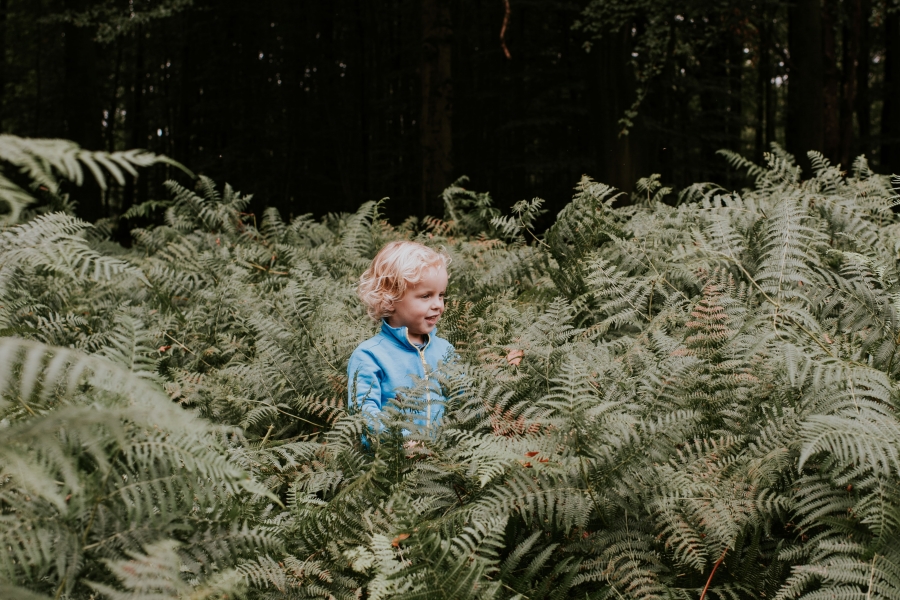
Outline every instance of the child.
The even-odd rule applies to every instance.
[[[360,344],[351,355],[348,366],[349,385],[348,396],[350,403],[355,403],[374,418],[376,430],[381,430],[381,411],[395,398],[397,389],[414,386],[413,375],[427,380],[439,361],[454,355],[454,348],[447,340],[437,337],[435,325],[444,311],[444,298],[448,281],[448,256],[415,242],[399,241],[390,243],[380,250],[359,281],[358,294],[372,320],[381,321],[381,332]],[[422,411],[417,414],[416,423],[430,430],[436,426],[443,412],[443,399],[433,383],[429,382]]]

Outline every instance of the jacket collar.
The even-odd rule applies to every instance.
[[[408,337],[408,327],[400,327],[396,328],[389,325],[386,319],[382,319],[381,333],[392,339],[403,347],[418,352],[418,350],[410,341]],[[433,338],[437,333],[436,326],[427,336],[427,340],[423,349],[427,348]]]

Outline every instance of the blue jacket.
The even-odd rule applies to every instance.
[[[353,405],[355,392],[355,403],[374,417],[376,430],[381,428],[380,419],[383,408],[395,398],[397,389],[414,386],[412,375],[425,379],[435,370],[439,361],[450,359],[456,355],[452,344],[436,335],[436,327],[428,336],[428,340],[423,350],[417,349],[408,339],[406,327],[393,328],[383,319],[380,333],[360,344],[351,355],[348,366],[348,401]],[[433,378],[429,383],[424,401],[425,407],[414,421],[419,425],[431,429],[437,426],[444,411],[444,399]]]

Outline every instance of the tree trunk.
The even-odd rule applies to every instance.
[[[700,162],[711,162],[716,160],[716,152],[723,149],[733,149],[731,102],[730,89],[731,35],[714,35],[702,58],[699,82],[706,90],[699,97],[700,110],[704,117],[702,133],[699,137]],[[711,175],[708,169],[703,168],[697,169],[698,165],[691,165],[689,180],[709,180]],[[721,21],[708,26],[714,31],[721,32],[726,24]],[[730,181],[726,181],[725,185],[730,185]]]
[[[369,122],[369,107],[372,96],[367,75],[373,62],[370,58],[367,43],[367,34],[371,22],[367,20],[369,4],[366,0],[357,0],[357,37],[359,45],[358,59],[363,67],[359,70],[358,81],[359,109],[360,151],[362,162],[361,166],[362,174],[361,180],[363,197],[368,198],[371,192],[372,186],[370,146],[370,138],[371,134]]]
[[[5,88],[8,78],[6,55],[7,45],[8,0],[0,0],[0,130],[4,131],[8,131],[3,122],[6,116],[5,97]]]
[[[776,133],[776,127],[779,103],[778,94],[778,90],[773,82],[776,75],[774,52],[770,52],[776,46],[775,37],[774,17],[775,11],[770,12],[766,10],[765,15],[770,54],[770,58],[767,64],[768,73],[766,83],[766,150],[770,148],[772,143],[777,142]]]
[[[452,154],[452,107],[451,48],[452,27],[449,4],[443,0],[423,0],[421,7],[422,46],[421,53],[421,101],[420,140],[422,155],[421,200],[421,215],[442,215],[443,211],[439,196],[441,192],[452,180],[453,171]]]
[[[37,50],[34,55],[35,93],[34,109],[31,135],[37,137],[41,137],[41,120],[42,114],[41,110],[42,96],[42,52],[44,44],[39,42]],[[37,2],[32,4],[35,9],[36,31],[38,40],[43,41],[42,21],[43,19],[43,2]]]
[[[798,162],[808,174],[811,166],[805,152],[812,150],[824,151],[823,125],[824,121],[824,72],[822,36],[822,12],[819,0],[798,0],[789,8],[789,50],[790,58],[788,88],[787,149],[796,156]]]
[[[127,112],[127,122],[129,133],[129,149],[145,148],[147,144],[147,125],[144,110],[144,86],[146,75],[144,64],[145,38],[143,26],[137,25],[134,35],[135,47],[135,56],[129,106]],[[144,202],[148,197],[148,188],[146,180],[146,173],[142,173],[134,181],[129,178],[123,200],[123,206],[129,206]]]
[[[869,94],[869,84],[871,53],[871,43],[870,39],[871,31],[869,19],[872,8],[870,0],[860,0],[860,21],[859,50],[857,64],[857,85],[856,108],[859,136],[859,152],[871,159],[871,110]]]
[[[760,164],[767,147],[767,143],[771,141],[766,139],[767,124],[765,119],[768,115],[766,108],[771,81],[770,34],[770,28],[768,20],[768,11],[763,7],[760,21],[758,27],[758,54],[756,96],[757,96],[755,142],[754,159]]]
[[[847,5],[848,12],[843,33],[842,77],[841,88],[840,123],[840,163],[845,171],[852,167],[853,133],[853,111],[857,90],[857,67],[860,56],[859,52],[861,29],[861,0],[848,0]]]
[[[885,67],[884,100],[882,117],[881,140],[881,170],[887,173],[895,174],[900,173],[900,14],[893,12],[889,12],[885,20]]]
[[[77,27],[71,23],[66,23],[64,28],[65,38],[65,56],[64,61],[65,83],[65,136],[89,150],[101,150],[103,145],[102,130],[102,103],[98,91],[100,87],[97,69],[97,58],[93,30],[86,27]],[[91,175],[87,174],[84,185],[79,189],[73,190],[72,195],[78,202],[78,214],[83,219],[93,221],[106,215],[99,188]],[[67,10],[81,12],[88,8],[86,0],[67,0],[64,5]]]
[[[595,125],[597,176],[600,181],[630,193],[638,179],[650,174],[649,159],[650,153],[644,124],[645,114],[649,107],[645,105],[626,135],[621,135],[622,127],[620,121],[635,100],[636,82],[631,64],[632,40],[629,27],[620,31],[605,33],[593,47],[591,54],[596,56],[596,72],[586,78],[593,85],[592,96],[597,99],[592,112]]]
[[[730,100],[729,98],[728,143],[728,147],[736,152],[741,152],[741,135],[744,124],[743,115],[743,91],[742,80],[744,57],[743,51],[744,41],[734,33],[729,43],[729,56],[728,75]]]
[[[836,25],[838,21],[838,0],[824,0],[822,15],[822,35],[825,79],[824,84],[824,155],[834,164],[840,161],[840,75],[837,62]]]
[[[193,77],[193,45],[194,41],[192,23],[192,12],[188,11],[181,19],[183,25],[184,35],[181,50],[180,81],[180,94],[178,122],[178,126],[175,131],[175,159],[186,165],[191,163],[191,129],[194,105],[197,93]]]
[[[118,90],[120,81],[124,42],[121,40],[116,40],[115,44],[116,48],[116,58],[113,76],[113,83],[107,109],[106,122],[106,137],[105,144],[106,150],[111,152],[116,150],[115,145],[116,117],[118,109]]]

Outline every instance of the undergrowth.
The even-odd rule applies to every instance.
[[[698,184],[674,199],[655,177],[642,181],[631,205],[614,209],[615,190],[585,177],[551,228],[540,236],[531,228],[542,202],[519,202],[506,217],[461,180],[445,192],[446,216],[390,226],[372,201],[353,213],[285,221],[272,209],[257,218],[244,212],[249,197],[200,177],[194,189],[168,184],[167,199],[135,207],[127,217],[157,215],[159,225],[133,230],[134,246],[127,250],[109,241],[107,228],[79,221],[61,196],[50,209],[36,209],[27,191],[15,191],[15,221],[0,230],[0,525],[0,597],[33,599],[286,598],[822,598],[897,599],[900,595],[900,426],[897,416],[900,330],[900,227],[889,182],[859,159],[848,176],[814,154],[815,177],[802,182],[792,159],[776,148],[763,167],[726,155],[756,181],[740,193]],[[438,330],[456,346],[460,359],[440,376],[449,403],[440,432],[427,436],[398,409],[367,449],[359,443],[366,420],[346,405],[346,362],[353,348],[375,331],[354,295],[354,281],[384,242],[413,238],[453,256],[448,306]],[[28,171],[38,183],[59,172],[52,160],[30,161]],[[422,445],[405,449],[396,432],[407,429]],[[49,145],[30,152],[72,152]],[[16,168],[17,155],[0,152]]]

